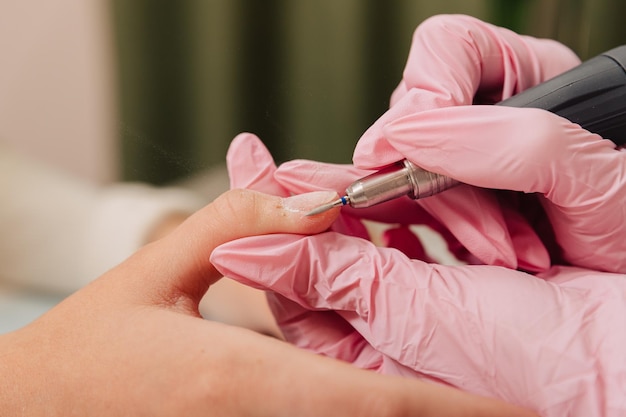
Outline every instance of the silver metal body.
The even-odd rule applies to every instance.
[[[443,175],[433,173],[420,168],[406,159],[397,162],[374,173],[356,181],[347,188],[346,192],[351,207],[358,208],[365,208],[396,198],[406,195],[414,199],[419,199],[437,194],[458,184],[457,181]]]
[[[378,171],[354,182],[346,190],[346,195],[335,201],[317,207],[306,214],[310,216],[320,214],[333,208],[348,205],[354,208],[365,208],[400,197],[405,196],[415,199],[420,199],[437,194],[458,184],[459,182],[443,175],[433,173],[420,168],[406,159],[397,162]]]

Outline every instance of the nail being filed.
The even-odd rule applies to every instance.
[[[333,208],[349,204],[350,200],[348,196],[343,196],[337,200],[317,207],[306,214],[306,216],[311,216],[323,213]]]

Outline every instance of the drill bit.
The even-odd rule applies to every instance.
[[[307,216],[311,216],[323,213],[333,208],[349,204],[350,200],[348,196],[343,196],[337,200],[317,207],[312,210],[305,215]]]

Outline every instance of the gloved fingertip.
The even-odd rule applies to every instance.
[[[235,136],[231,142],[227,151],[226,157],[227,161],[233,161],[233,159],[237,159],[243,154],[247,153],[249,150],[257,148],[260,146],[264,147],[260,139],[255,135],[251,133],[247,132],[242,132]]]
[[[545,253],[536,253],[528,252],[518,256],[518,269],[531,273],[535,273],[544,272],[550,269],[551,262],[549,256]]]
[[[551,260],[549,252],[543,243],[532,229],[523,234],[516,233],[512,235],[512,240],[517,256],[518,267],[519,269],[533,273],[543,272],[548,270],[551,266]]]
[[[420,200],[421,206],[449,230],[463,247],[482,263],[514,269],[518,267],[517,258],[513,244],[500,208],[494,196],[485,191],[461,185],[431,198]]]
[[[473,254],[485,264],[487,265],[500,266],[509,269],[518,269],[518,260],[513,251],[508,247],[504,247],[497,242],[489,242],[474,249]]]
[[[294,267],[293,259],[283,258],[284,254],[289,252],[289,247],[296,242],[302,236],[283,234],[272,234],[270,235],[246,237],[230,241],[217,246],[210,255],[210,262],[222,275],[246,285],[263,290],[269,289],[281,293],[290,286],[288,282],[274,280],[281,275],[272,273],[278,267],[284,275]]]
[[[267,193],[279,195],[284,194],[284,190],[273,180],[273,175],[276,169],[276,166],[270,153],[263,143],[256,135],[249,133],[241,133],[234,138],[228,149],[226,159],[231,188],[248,188]]]
[[[209,257],[210,262],[221,275],[245,285],[263,291],[267,290],[267,287],[263,281],[250,279],[246,276],[239,273],[237,266],[240,262],[240,258],[242,258],[241,252],[246,250],[238,241],[228,242],[217,247],[212,251]],[[239,240],[246,240],[245,238]]]
[[[468,227],[470,228],[456,229],[451,231],[459,241],[469,252],[471,258],[477,260],[479,264],[498,266],[504,267],[508,269],[518,269],[518,261],[510,238],[504,229],[499,231],[489,230],[479,227]],[[475,261],[470,263],[476,263]]]

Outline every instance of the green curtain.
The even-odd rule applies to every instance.
[[[112,0],[119,56],[120,102],[120,138],[124,155],[124,178],[160,184],[185,177],[224,161],[228,144],[236,134],[246,131],[258,134],[278,161],[301,158],[349,164],[354,145],[364,130],[386,110],[390,93],[400,79],[414,27],[427,17],[442,13],[465,13],[530,35],[555,38],[565,43],[585,58],[626,41],[620,20],[626,10],[625,2],[614,0],[440,0],[436,2],[411,0],[366,1],[360,0],[132,0]]]

